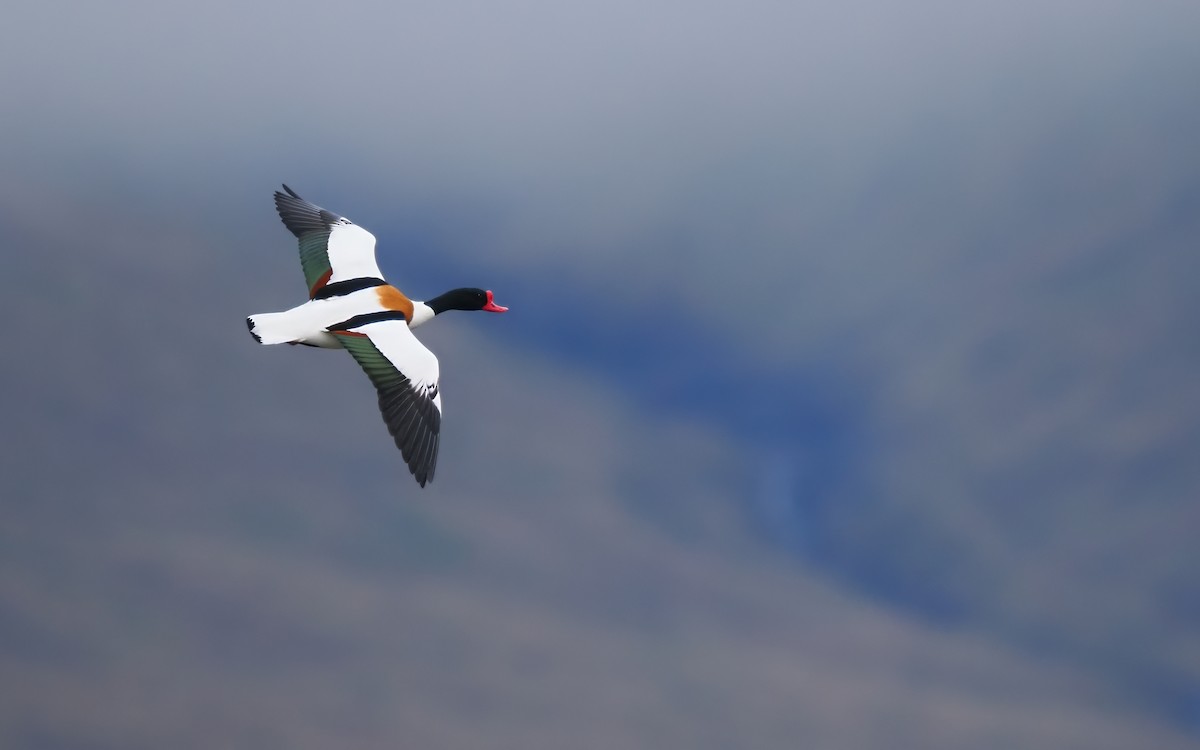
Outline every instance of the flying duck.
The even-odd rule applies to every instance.
[[[294,344],[348,350],[377,388],[379,406],[388,429],[415,479],[422,488],[433,478],[440,444],[441,406],[438,359],[412,334],[412,329],[448,310],[481,310],[500,314],[508,309],[494,303],[492,291],[474,288],[457,288],[425,302],[412,300],[384,280],[375,258],[375,236],[349,220],[306,201],[286,185],[273,195],[277,210],[286,228],[298,238],[301,263],[310,300],[287,311],[252,315],[246,319],[250,333],[259,344]]]

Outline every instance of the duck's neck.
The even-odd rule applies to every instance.
[[[413,301],[413,311],[412,318],[409,324],[410,329],[418,326],[433,319],[438,312],[427,303],[418,301]]]

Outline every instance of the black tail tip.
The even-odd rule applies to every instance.
[[[247,327],[251,335],[256,341],[257,343],[261,344],[262,340],[260,336],[254,332],[254,325],[251,317],[247,317],[246,320]]]

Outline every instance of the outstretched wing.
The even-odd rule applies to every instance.
[[[383,279],[375,258],[375,236],[346,219],[304,200],[287,186],[283,185],[284,192],[275,191],[274,197],[277,210],[284,224],[299,241],[300,259],[311,299],[327,284],[353,279],[370,278]]]
[[[363,368],[377,389],[380,409],[387,427],[416,481],[423,487],[434,477],[440,441],[441,401],[438,387],[439,371],[437,359],[410,331],[407,324],[397,313],[395,318],[357,324],[354,319],[329,329]]]

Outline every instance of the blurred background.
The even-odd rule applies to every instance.
[[[297,2],[113,3],[18,3],[0,28],[0,208],[7,345],[0,376],[0,744],[7,748],[1180,748],[1200,746],[1200,383],[1200,44],[1200,4],[1182,1],[830,2]],[[507,316],[448,315],[420,333],[442,362],[445,421],[438,480],[419,491],[387,436],[369,381],[344,353],[254,345],[242,319],[304,300],[295,242],[276,218],[270,194],[280,183],[372,230],[388,279],[418,300],[460,285],[493,288]]]

